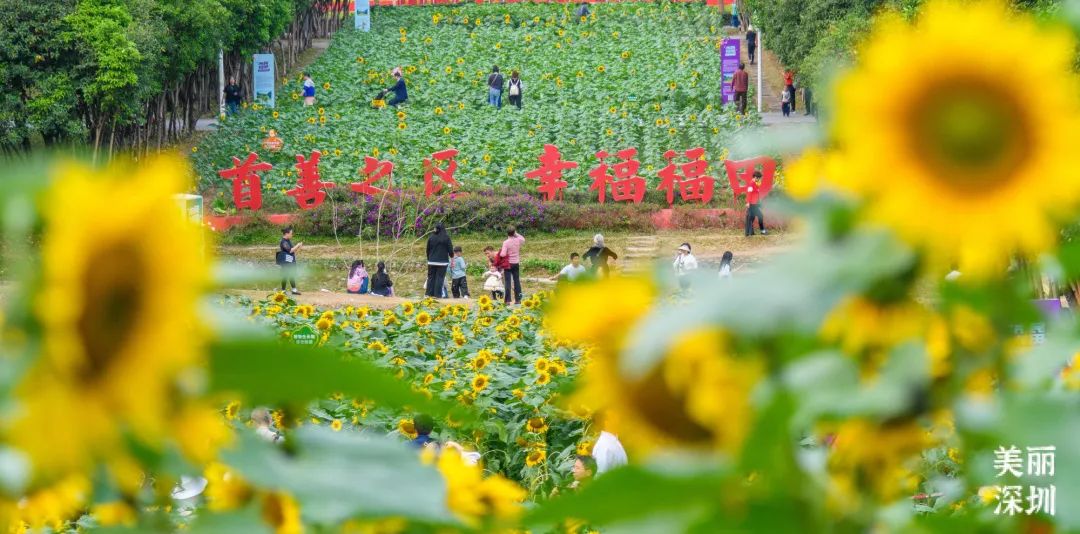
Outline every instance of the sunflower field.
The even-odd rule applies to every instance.
[[[932,0],[910,18],[883,11],[853,64],[822,99],[825,127],[801,140],[754,134],[791,152],[785,194],[769,205],[797,221],[798,243],[727,279],[701,269],[678,281],[667,264],[629,276],[569,283],[507,307],[484,298],[469,302],[370,300],[364,304],[324,310],[277,292],[255,300],[222,295],[220,288],[277,276],[218,260],[212,234],[192,222],[173,197],[197,179],[187,160],[175,155],[94,163],[59,155],[10,162],[0,211],[0,529],[4,532],[381,532],[1076,532],[1079,527],[1080,445],[1080,321],[1075,312],[1080,266],[1080,183],[1070,142],[1080,137],[1080,79],[1075,72],[1078,26],[1048,16],[1038,19],[998,3]],[[577,456],[589,454],[602,431],[615,435],[626,448],[628,463],[592,477],[571,471]],[[430,417],[438,449],[408,444]],[[608,13],[633,13],[637,5],[599,9],[598,25]],[[1015,79],[1039,79],[1038,100]],[[684,7],[641,7],[675,17]],[[461,19],[422,21],[442,30]]]
[[[724,36],[720,11],[702,5],[665,3],[597,4],[588,20],[576,20],[572,4],[477,5],[375,10],[371,32],[339,31],[328,50],[308,70],[317,84],[317,105],[303,107],[300,79],[281,80],[276,109],[250,106],[197,145],[191,157],[199,175],[199,191],[225,188],[216,171],[229,166],[232,158],[254,151],[275,167],[263,177],[264,188],[275,193],[295,186],[295,155],[321,150],[320,171],[322,179],[340,185],[356,182],[366,155],[393,162],[396,187],[416,187],[422,184],[423,159],[450,146],[459,150],[457,178],[466,186],[528,185],[523,173],[536,168],[545,143],[558,145],[564,158],[581,165],[565,177],[574,186],[584,189],[588,185],[587,170],[597,163],[595,152],[637,147],[642,176],[652,180],[665,164],[664,151],[706,147],[713,175],[719,175],[724,152],[734,131],[755,121],[752,117],[736,117],[729,107],[721,109],[718,45]],[[502,111],[487,105],[487,76],[497,64],[506,79],[519,70],[523,84],[523,110],[511,107],[504,89]],[[409,92],[409,102],[397,108],[372,106],[378,92],[392,85],[392,68],[402,67]],[[278,154],[263,150],[261,143],[271,129],[286,143]],[[266,196],[267,200],[285,198],[277,193]]]

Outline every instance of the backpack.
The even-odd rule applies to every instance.
[[[516,84],[512,78],[510,84],[509,91],[509,95],[516,96],[520,95],[520,79]]]

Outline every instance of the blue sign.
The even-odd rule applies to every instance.
[[[355,0],[355,29],[366,32],[370,30],[370,4],[369,0]]]
[[[271,108],[275,107],[275,63],[273,54],[255,54],[253,65],[253,84],[254,102]]]

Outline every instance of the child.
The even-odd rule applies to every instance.
[[[782,107],[782,113],[784,117],[790,116],[792,98],[791,93],[787,90],[783,90],[781,99]]]
[[[551,279],[558,280],[563,280],[572,282],[577,280],[587,272],[587,268],[581,264],[579,253],[570,253],[570,264],[567,265],[556,275]]]
[[[453,249],[454,256],[451,261],[450,269],[450,273],[452,281],[451,287],[453,297],[469,299],[470,297],[467,284],[466,269],[467,265],[462,255],[462,248],[456,245]]]
[[[503,299],[503,286],[501,269],[499,267],[499,258],[498,254],[493,247],[489,246],[484,249],[485,254],[488,258],[489,262],[489,269],[484,273],[485,281],[483,286],[485,291],[490,291],[492,298],[497,301]]]
[[[719,269],[719,279],[731,279],[732,269],[731,265],[733,258],[733,253],[730,251],[724,251]]]
[[[295,280],[295,272],[296,260],[295,253],[302,247],[303,243],[292,244],[293,230],[290,225],[282,229],[282,238],[279,244],[279,250],[276,256],[276,262],[282,269],[282,277],[281,288],[284,293],[287,282],[291,284],[291,293],[294,295],[299,295]]]
[[[315,102],[315,85],[309,74],[305,73],[303,75],[303,88],[304,106],[312,106]]]
[[[393,296],[393,284],[386,270],[384,262],[380,261],[377,264],[377,271],[371,280],[370,293],[387,297]]]
[[[363,260],[357,260],[352,264],[347,281],[347,292],[351,294],[363,294],[368,292],[369,282],[369,276],[364,264]]]

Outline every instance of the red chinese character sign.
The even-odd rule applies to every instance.
[[[424,171],[425,195],[429,197],[440,192],[446,183],[453,189],[460,185],[454,178],[454,173],[457,168],[457,163],[454,159],[459,151],[451,148],[432,154],[432,158],[425,158],[423,162]],[[446,162],[446,166],[440,166],[437,162]],[[439,183],[434,181],[435,176],[439,179]]]
[[[564,171],[576,168],[580,165],[575,162],[561,160],[561,155],[557,147],[550,144],[546,144],[542,155],[538,158],[542,166],[525,174],[526,179],[537,179],[541,181],[538,190],[548,201],[562,199],[562,191],[569,185],[562,177]]]
[[[310,157],[306,158],[302,155],[296,155],[298,175],[297,187],[286,192],[287,195],[294,197],[299,207],[304,210],[314,209],[323,203],[326,197],[324,189],[334,187],[335,184],[321,181],[318,169],[318,163],[321,156],[320,152],[316,150],[311,153]]]
[[[679,154],[673,150],[669,150],[663,155],[669,164],[658,172],[661,182],[657,190],[667,190],[667,201],[669,205],[673,204],[675,192],[677,187],[683,202],[697,201],[703,204],[708,204],[712,199],[715,187],[715,182],[714,178],[705,174],[709,163],[704,158],[704,149],[699,147],[688,150],[683,154],[689,162],[676,165],[675,160]]]
[[[232,189],[234,204],[237,209],[260,210],[262,203],[261,180],[258,172],[272,170],[272,164],[264,162],[257,162],[258,155],[252,151],[242,163],[239,158],[233,157],[233,167],[229,169],[219,170],[218,173],[221,177],[232,181]]]
[[[620,151],[615,154],[621,161],[609,167],[615,175],[608,174],[609,166],[605,161],[611,155],[605,151],[596,152],[596,156],[601,162],[589,172],[588,176],[594,180],[589,191],[596,190],[598,194],[598,201],[605,204],[607,192],[610,186],[612,200],[619,202],[631,201],[636,204],[642,201],[647,188],[646,180],[636,174],[640,166],[640,162],[634,159],[637,153],[637,148],[628,148]]]
[[[392,173],[394,166],[392,162],[388,161],[380,161],[375,158],[370,156],[365,156],[365,166],[358,172],[367,179],[364,182],[351,184],[351,189],[355,192],[367,195],[378,195],[386,192],[386,190],[374,186],[374,183],[385,177],[392,177]]]
[[[757,204],[766,197],[773,185],[774,176],[777,164],[775,160],[768,157],[761,156],[749,159],[735,161],[725,160],[725,167],[732,190],[736,196],[745,194],[747,204]],[[759,167],[762,175],[760,182],[755,181],[753,174]]]

